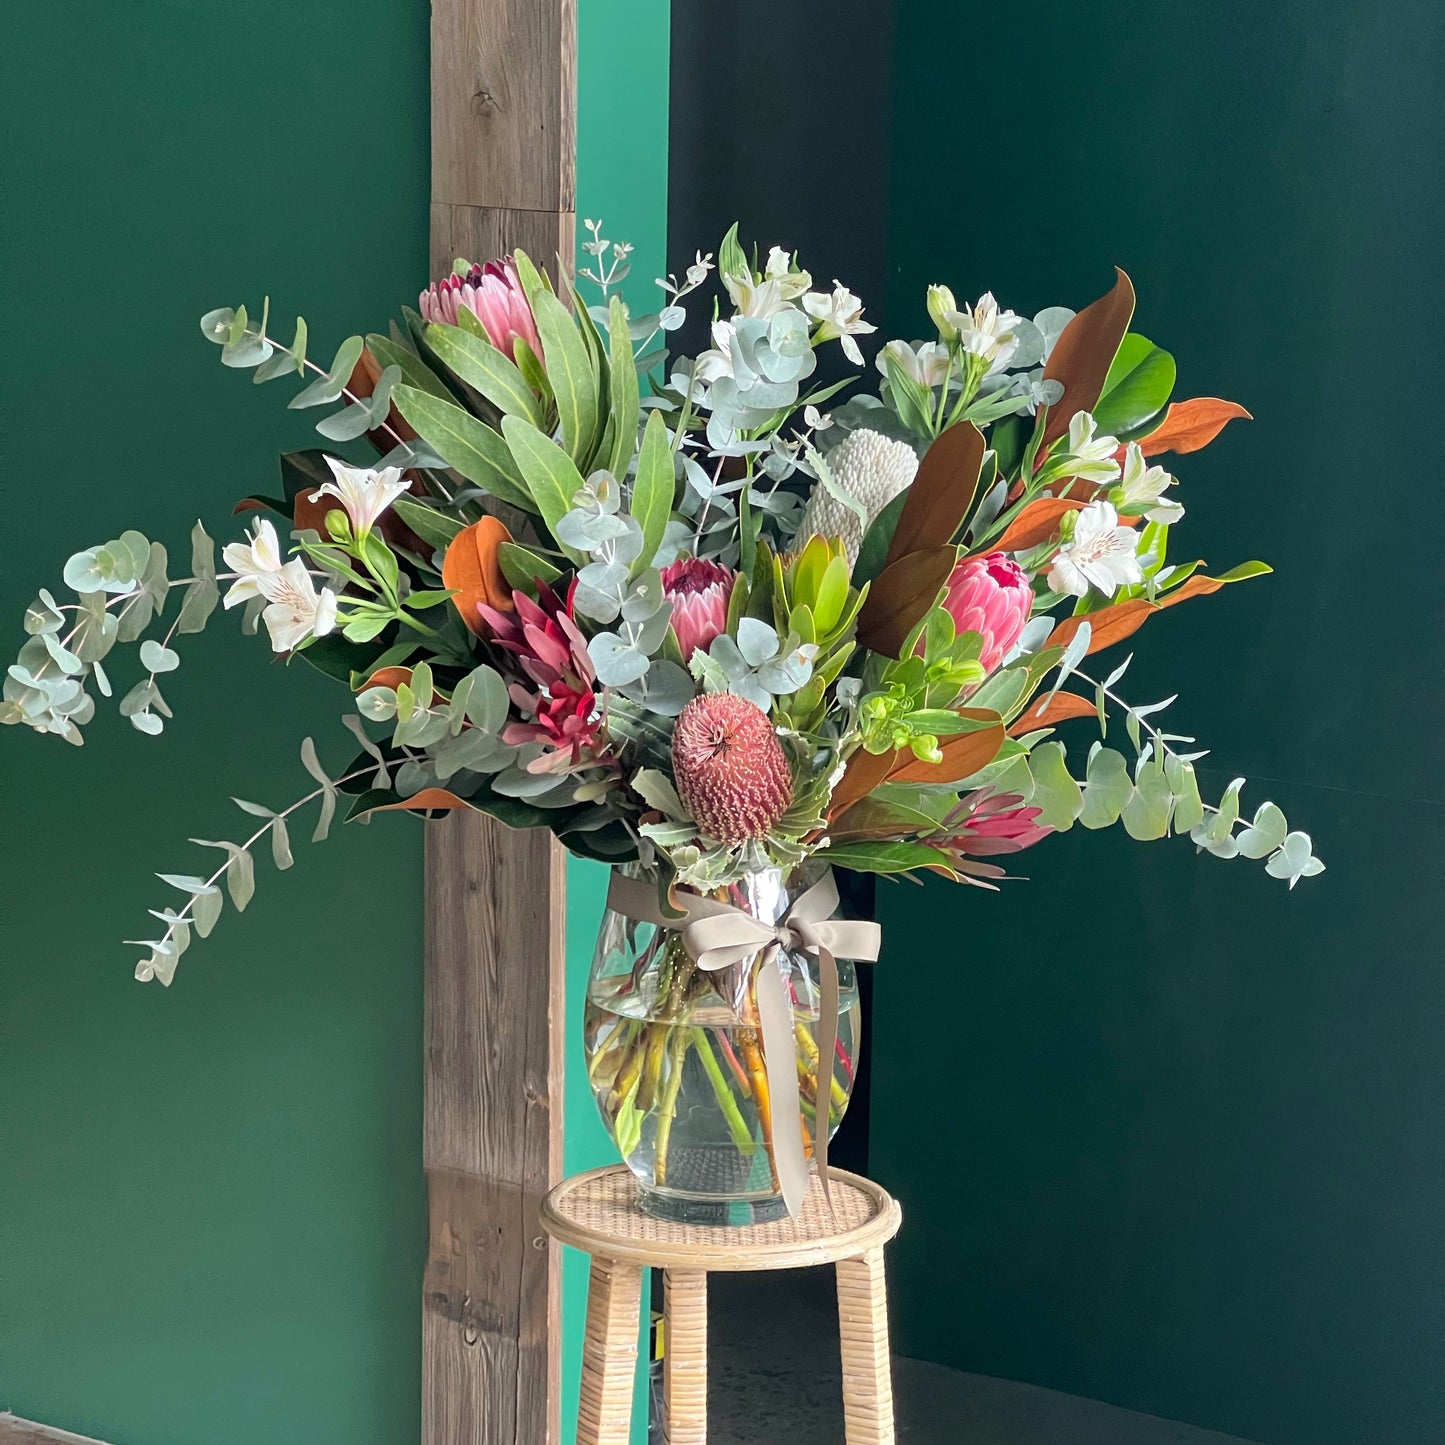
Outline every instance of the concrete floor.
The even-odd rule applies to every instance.
[[[709,1438],[716,1445],[842,1445],[843,1433],[835,1299],[831,1268],[770,1275],[710,1276],[710,1355]],[[1041,1388],[964,1373],[913,1360],[895,1359],[893,1376],[900,1445],[1250,1445],[1239,1439]]]

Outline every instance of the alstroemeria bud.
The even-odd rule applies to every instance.
[[[964,560],[956,566],[948,581],[944,606],[953,619],[958,633],[973,631],[983,636],[983,646],[980,661],[986,672],[992,673],[1016,643],[1029,618],[1033,601],[1033,593],[1026,575],[1019,566],[1000,551],[983,557]]]
[[[949,287],[941,285],[930,285],[927,294],[927,307],[928,313],[938,330],[942,340],[950,343],[957,340],[959,332],[956,326],[949,318],[949,313],[954,313],[958,310],[954,295]]]

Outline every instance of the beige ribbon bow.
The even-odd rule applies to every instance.
[[[814,1147],[820,1181],[831,1204],[827,1159],[832,1080],[839,1010],[839,984],[836,956],[876,962],[882,935],[877,923],[832,919],[840,898],[831,870],[799,897],[778,924],[769,924],[728,903],[695,894],[673,893],[682,916],[671,919],[662,913],[654,885],[613,871],[607,905],[615,912],[680,934],[686,951],[700,969],[711,972],[758,958],[757,999],[767,1081],[773,1108],[773,1158],[788,1213],[797,1216],[809,1186],[797,1068],[793,1001],[776,960],[780,950],[807,953],[819,963],[818,1094]]]

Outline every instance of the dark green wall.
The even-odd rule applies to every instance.
[[[134,983],[126,937],[146,936],[146,909],[172,901],[153,871],[191,871],[204,857],[186,838],[237,836],[232,794],[281,805],[308,789],[295,750],[308,731],[332,763],[350,756],[339,692],[309,668],[272,665],[263,639],[241,638],[234,615],[217,615],[208,634],[184,641],[166,736],[148,739],[111,714],[98,717],[82,750],[14,728],[0,735],[4,825],[0,832],[0,1408],[136,1445],[394,1445],[415,1438],[420,1399],[417,1303],[426,1224],[420,1167],[420,841],[408,820],[341,830],[313,849],[298,828],[295,869],[281,876],[261,862],[256,900],[185,957],[171,990]],[[181,553],[194,516],[224,538],[234,498],[273,481],[276,450],[308,442],[309,422],[275,391],[223,370],[195,326],[202,310],[270,294],[280,315],[306,314],[317,353],[414,293],[427,262],[427,9],[399,0],[360,0],[344,12],[315,0],[252,0],[238,7],[151,0],[138,6],[19,6],[7,19],[4,405],[4,530],[0,548],[0,610],[7,650],[20,645],[20,610],[77,547],[135,525]]]
[[[1330,871],[1289,894],[1257,865],[1195,857],[1190,846],[1076,831],[1025,855],[1004,894],[880,888],[886,952],[877,977],[873,1171],[904,1198],[907,1224],[893,1254],[898,1342],[904,1351],[1112,1401],[1278,1445],[1428,1445],[1445,1438],[1445,1016],[1439,568],[1442,354],[1440,131],[1445,15],[1426,0],[1322,0],[1314,6],[1042,3],[1019,9],[912,0],[900,8],[888,319],[897,330],[923,332],[922,288],[939,279],[972,296],[987,286],[1019,311],[1092,299],[1122,263],[1141,296],[1135,326],[1179,356],[1181,394],[1231,396],[1255,412],[1204,453],[1178,459],[1188,549],[1219,565],[1261,555],[1277,574],[1171,612],[1140,633],[1129,685],[1140,701],[1181,691],[1172,716],[1210,747],[1215,789],[1239,772],[1313,834]]]

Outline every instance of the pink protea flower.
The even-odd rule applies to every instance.
[[[688,703],[676,721],[672,743],[673,770],[679,796],[706,838],[728,844],[764,838],[792,802],[793,786],[787,759],[766,714],[752,702],[731,693],[702,694]]]
[[[672,602],[672,625],[686,662],[697,651],[706,651],[712,641],[726,629],[728,606],[737,574],[717,563],[700,559],[683,559],[663,568],[661,573],[664,593]]]
[[[542,743],[546,751],[528,765],[530,771],[564,773],[609,761],[603,722],[595,697],[595,671],[587,651],[586,639],[573,618],[572,603],[575,579],[565,602],[550,588],[539,582],[537,601],[520,591],[513,591],[514,612],[506,613],[481,603],[477,607],[492,644],[514,657],[533,688],[518,680],[509,684],[509,694],[522,719],[506,724],[501,739],[511,745]]]
[[[980,793],[965,799],[945,823],[955,829],[947,844],[950,851],[976,857],[1013,853],[1034,845],[1048,835],[1053,829],[1036,821],[1043,814],[1039,807],[1023,806],[1021,795]]]
[[[509,256],[480,265],[473,264],[465,275],[452,274],[430,286],[419,298],[420,311],[426,321],[456,325],[459,307],[470,310],[481,323],[493,345],[515,361],[517,339],[522,339],[540,360],[544,357],[531,307],[521,286],[513,260]]]
[[[973,631],[984,637],[980,660],[986,671],[992,673],[1016,643],[1030,617],[1033,595],[1027,576],[1017,564],[999,551],[984,556],[959,561],[949,578],[944,606],[952,617],[958,632]]]

